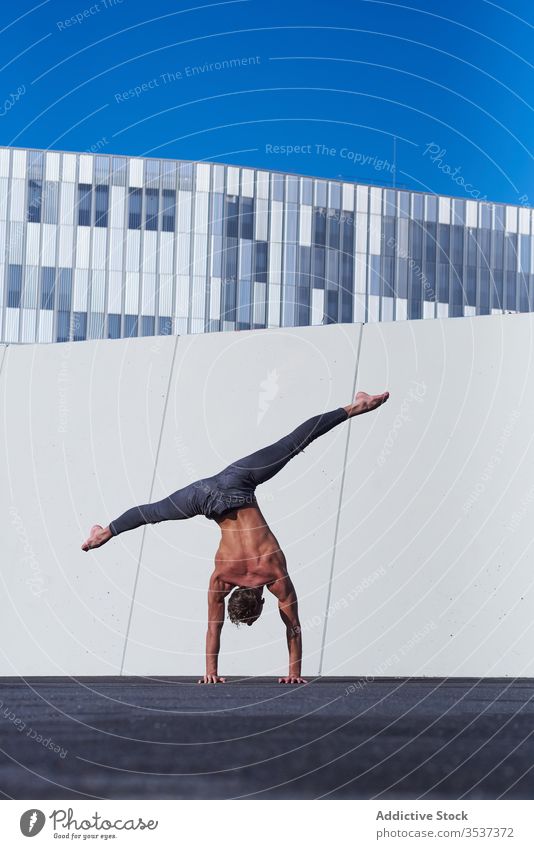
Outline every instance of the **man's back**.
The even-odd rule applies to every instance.
[[[258,506],[247,506],[226,514],[216,521],[221,530],[221,540],[215,556],[215,571],[218,577],[226,583],[243,587],[256,587],[276,580],[287,573],[285,557],[276,538],[272,532]]]

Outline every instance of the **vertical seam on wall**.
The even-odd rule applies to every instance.
[[[341,479],[337,513],[334,534],[330,571],[324,617],[324,624],[321,645],[318,675],[322,675],[324,655],[326,641],[328,621],[328,612],[330,604],[337,546],[340,521],[340,517],[346,473],[350,435],[351,430],[349,422],[344,454],[343,469]],[[355,396],[364,326],[362,323],[360,327],[352,391],[352,399]]]
[[[166,396],[162,413],[161,425],[156,452],[148,502],[152,500],[156,477],[162,440],[171,388],[171,383],[174,371],[174,366],[179,338],[177,335],[171,360]],[[135,602],[137,588],[145,542],[146,530],[146,524],[143,528],[137,566],[133,588],[129,615],[124,640],[124,644],[119,675],[123,675],[124,666]]]
[[[4,361],[6,357],[7,349],[8,345],[6,344],[2,344],[1,347],[2,354],[0,358],[0,375],[1,377]]]

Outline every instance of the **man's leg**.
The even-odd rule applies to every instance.
[[[86,551],[93,548],[99,547],[114,536],[145,524],[152,524],[164,521],[190,518],[198,513],[195,504],[195,497],[197,493],[195,485],[191,484],[173,493],[169,496],[159,501],[138,506],[131,508],[114,520],[105,529],[97,525],[93,526],[88,540],[82,545],[82,549]]]
[[[386,401],[389,396],[387,392],[377,396],[371,396],[366,393],[360,392],[352,404],[311,418],[305,421],[289,434],[276,442],[233,463],[229,468],[245,476],[248,484],[254,487],[269,480],[275,475],[294,457],[305,449],[312,441],[325,434],[337,425],[352,417],[375,409]]]

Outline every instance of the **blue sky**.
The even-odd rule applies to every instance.
[[[534,201],[532,90],[533,5],[525,0],[506,0],[506,7],[487,1],[406,0],[406,5],[376,0],[330,0],[326,2],[235,0],[220,3],[118,0],[51,0],[35,3],[21,1],[4,5],[0,13],[1,56],[0,143],[9,145],[220,161],[313,175],[400,186],[439,193],[532,205]]]

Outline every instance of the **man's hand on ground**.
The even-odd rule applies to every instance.
[[[198,684],[209,684],[226,683],[226,679],[215,674],[205,674],[202,678],[198,680]]]
[[[307,680],[299,676],[287,676],[279,678],[278,683],[287,684],[304,684],[308,683]]]

